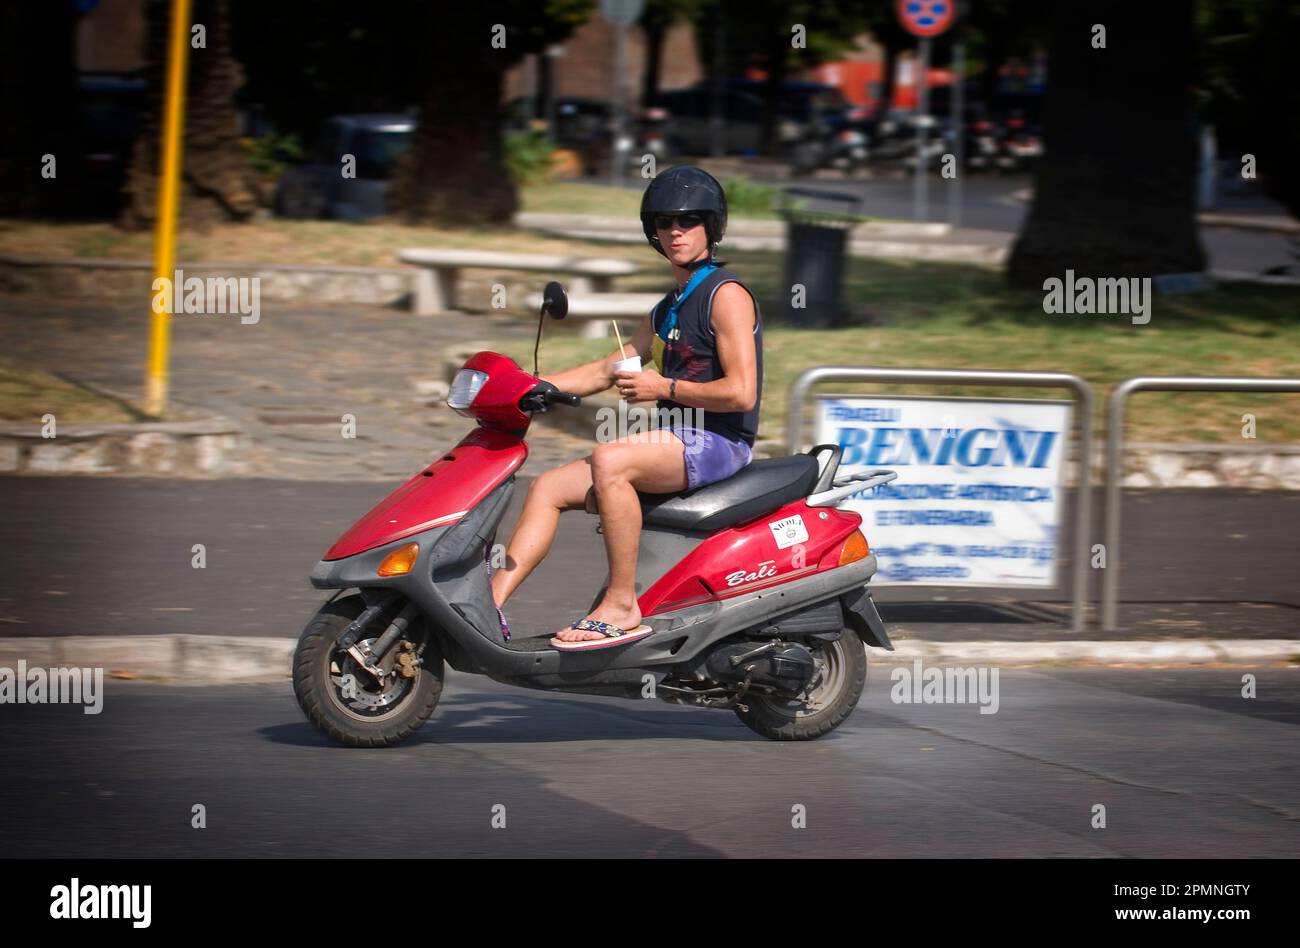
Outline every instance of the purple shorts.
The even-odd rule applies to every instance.
[[[733,441],[719,434],[701,429],[669,424],[666,428],[679,438],[685,446],[684,455],[687,479],[687,491],[731,477],[752,460],[752,451],[749,445],[741,441]]]

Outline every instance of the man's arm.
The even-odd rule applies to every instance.
[[[583,396],[587,396],[604,391],[614,384],[613,364],[636,353],[641,356],[643,366],[647,365],[651,356],[651,344],[653,333],[651,319],[648,315],[642,319],[631,341],[624,343],[622,348],[601,359],[555,373],[538,376],[543,380],[552,383],[560,390]]]

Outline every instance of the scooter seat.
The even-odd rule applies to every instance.
[[[640,493],[644,524],[687,530],[711,532],[766,514],[793,500],[808,496],[818,481],[819,463],[814,455],[800,454],[775,458],[755,460],[729,478],[688,491],[665,494]],[[594,487],[586,496],[586,510],[590,513],[599,513]]]

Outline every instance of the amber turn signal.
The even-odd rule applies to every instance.
[[[418,556],[419,548],[417,543],[411,543],[392,552],[383,559],[377,570],[378,576],[396,576],[408,574],[414,566]]]
[[[856,530],[846,538],[841,550],[839,561],[840,566],[862,559],[870,554],[868,543],[860,530]]]

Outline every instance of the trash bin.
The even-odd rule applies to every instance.
[[[792,324],[800,326],[829,326],[840,322],[841,299],[845,256],[849,230],[862,219],[860,212],[861,199],[857,195],[804,188],[786,188],[777,211],[787,223],[787,241],[785,277],[782,289],[787,317]]]

